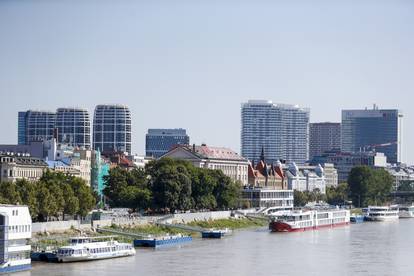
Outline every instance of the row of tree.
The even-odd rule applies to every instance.
[[[106,186],[104,190],[104,193],[108,200],[111,207],[126,207],[136,210],[141,210],[168,211],[198,209],[221,209],[234,208],[238,206],[240,197],[240,184],[234,181],[219,170],[213,170],[195,167],[187,161],[164,158],[159,160],[150,162],[144,169],[135,169],[128,171],[121,168],[115,168],[110,170],[109,175],[105,177]]]
[[[64,219],[65,215],[84,217],[95,207],[95,195],[82,179],[58,172],[54,172],[47,170],[43,175],[39,181],[34,182],[30,182],[24,179],[18,180],[15,182],[0,182],[0,203],[7,204],[23,204],[28,206],[33,220],[38,221],[47,221],[53,217],[57,219],[61,218]]]
[[[344,183],[340,184],[336,187],[327,187],[326,194],[322,194],[317,190],[311,192],[307,191],[303,192],[297,191],[294,192],[294,196],[295,206],[300,207],[305,205],[309,202],[320,201],[325,201],[332,205],[344,205],[348,200],[352,200],[352,204],[357,207],[362,207],[370,205],[382,205],[388,202],[393,185],[393,178],[385,169],[376,169],[366,166],[357,166],[352,169],[348,178],[348,183]],[[405,188],[408,189],[412,186],[410,182]]]

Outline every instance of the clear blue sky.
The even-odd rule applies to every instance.
[[[29,109],[41,109],[54,110],[58,107],[79,106],[88,108],[92,115],[95,104],[120,103],[129,105],[133,115],[133,152],[144,154],[145,135],[147,128],[186,128],[191,136],[191,142],[230,147],[239,151],[240,139],[240,103],[249,99],[270,99],[276,102],[297,104],[311,108],[311,121],[340,121],[341,108],[362,108],[377,103],[380,108],[401,108],[404,113],[404,160],[414,164],[414,90],[414,0],[298,1],[259,0],[255,1],[231,0],[145,1],[63,0],[55,1],[1,0],[0,5],[0,143],[17,143],[17,111]]]

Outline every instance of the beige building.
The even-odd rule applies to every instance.
[[[325,163],[324,165],[323,163],[323,167],[325,179],[326,187],[337,187],[338,185],[338,173],[335,167],[334,168],[334,164],[329,163]]]
[[[220,170],[232,179],[239,182],[243,185],[248,185],[248,168],[249,164],[248,160],[242,157],[230,149],[219,147],[211,147],[204,144],[200,146],[192,145],[194,146],[183,145],[179,145],[171,150],[160,158],[168,157],[170,158],[187,160],[197,167],[203,168]]]
[[[35,181],[39,180],[42,176],[44,171],[47,169],[48,165],[42,160],[38,158],[31,157],[23,155],[0,155],[0,181],[11,181],[13,182],[19,179],[26,179],[30,181]]]

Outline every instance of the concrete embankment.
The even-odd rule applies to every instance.
[[[116,218],[109,220],[96,220],[88,222],[83,222],[75,220],[63,221],[56,221],[37,223],[33,223],[32,228],[33,234],[47,232],[57,232],[66,231],[72,229],[78,229],[84,231],[101,227],[107,227],[112,225],[123,226],[143,226],[153,224],[163,218],[163,223],[181,223],[185,224],[196,221],[207,221],[230,218],[232,215],[232,211],[219,211],[215,212],[210,212],[188,213],[176,214],[168,216],[155,216],[149,217],[127,218]]]

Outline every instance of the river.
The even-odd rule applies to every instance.
[[[414,275],[414,218],[395,222],[373,223],[365,223],[330,229],[324,229],[299,233],[270,233],[266,228],[237,231],[233,235],[220,240],[206,240],[196,239],[191,243],[177,247],[173,247],[161,249],[138,249],[135,257],[99,261],[83,263],[57,264],[35,263],[31,272],[24,273],[20,275],[42,276],[51,275],[73,276],[140,275],[152,276],[163,275],[230,275],[234,276],[251,275],[405,275]]]

